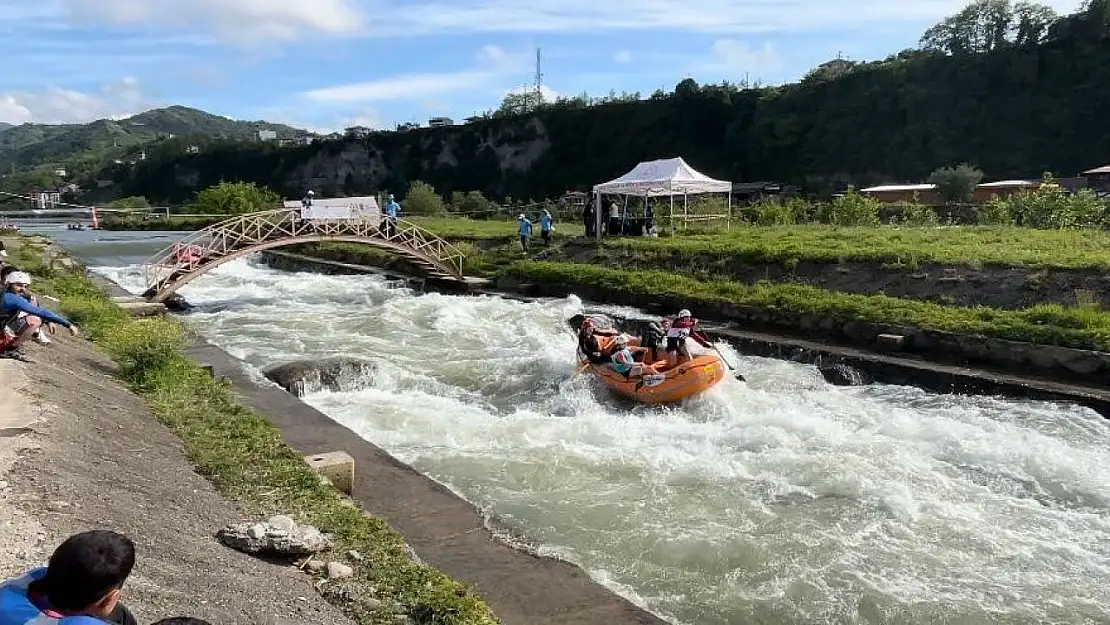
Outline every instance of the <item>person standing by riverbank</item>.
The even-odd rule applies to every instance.
[[[551,235],[554,229],[552,216],[548,210],[544,210],[540,220],[541,234],[541,238],[545,246],[549,246]]]
[[[400,206],[395,200],[393,194],[388,194],[386,203],[383,209],[384,225],[387,238],[393,238],[396,234],[396,222],[400,210]]]
[[[523,253],[527,253],[528,249],[528,241],[532,234],[532,222],[527,219],[523,213],[518,215],[518,230]]]

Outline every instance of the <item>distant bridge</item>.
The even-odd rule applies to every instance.
[[[247,214],[230,218],[189,235],[159,252],[143,265],[143,276],[147,288],[142,297],[151,302],[164,302],[178,290],[199,276],[225,263],[263,250],[309,242],[334,241],[361,243],[396,253],[421,269],[427,277],[464,283],[463,267],[464,253],[452,244],[416,224],[398,219],[391,230],[379,213],[355,213],[353,217],[330,219],[304,219],[300,210],[287,208]]]

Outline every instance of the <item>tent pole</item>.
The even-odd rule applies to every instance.
[[[726,220],[726,231],[730,230],[731,221],[732,201],[731,190],[727,195],[727,204],[728,208]]]
[[[683,231],[685,232],[688,228],[688,194],[684,191],[684,199],[683,206],[684,210]]]
[[[669,213],[670,219],[670,234],[672,237],[675,236],[674,213],[674,197],[673,192],[669,194],[670,202],[670,209]]]
[[[602,211],[601,200],[601,192],[596,189],[594,193],[595,197],[594,199],[595,219],[595,239],[601,239],[601,215]]]

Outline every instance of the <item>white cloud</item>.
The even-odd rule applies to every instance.
[[[310,39],[321,34],[333,36],[354,34],[364,31],[365,17],[360,3],[353,0],[61,0],[73,20],[84,22],[91,20],[121,26],[148,24],[187,30],[201,30],[213,33],[226,43],[253,46],[264,43],[279,43]]]
[[[757,49],[745,42],[732,39],[722,39],[714,42],[711,48],[711,61],[698,68],[700,73],[714,73],[719,72],[731,75],[735,79],[741,78],[740,74],[761,72],[772,73],[782,69],[785,64],[777,49],[771,43],[765,43]]]
[[[16,124],[27,122],[46,123],[77,123],[106,118],[121,118],[149,109],[155,104],[143,91],[135,78],[126,78],[105,86],[98,93],[87,93],[51,86],[36,92],[18,91],[0,93],[0,121]]]
[[[630,63],[633,59],[632,53],[626,50],[615,53],[613,59],[615,62],[624,64],[626,63]]]
[[[689,0],[679,6],[669,0],[626,0],[622,2],[600,2],[593,0],[404,0],[44,0],[33,4],[23,0],[0,0],[0,22],[31,18],[68,17],[75,26],[85,26],[90,21],[129,26],[144,24],[214,33],[227,43],[249,45],[312,40],[320,36],[363,35],[387,37],[461,33],[642,31],[693,32],[726,35],[861,28],[878,23],[916,23],[934,21],[961,9],[965,0],[916,0],[907,4],[882,0],[857,0],[851,3],[833,0]],[[1047,4],[1064,13],[1076,10],[1081,0],[1048,0]]]
[[[424,101],[442,96],[481,89],[492,89],[495,82],[500,78],[520,73],[526,66],[527,55],[511,53],[497,46],[488,45],[481,48],[476,56],[476,65],[472,68],[454,72],[424,73],[405,74],[377,80],[340,85],[301,92],[300,97],[320,104],[341,104],[366,103],[401,100]]]

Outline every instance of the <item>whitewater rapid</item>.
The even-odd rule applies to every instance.
[[[197,280],[181,292],[198,309],[184,318],[204,337],[258,369],[294,359],[355,356],[375,361],[379,370],[365,390],[311,394],[305,400],[344,425],[514,525],[551,552],[580,564],[599,580],[675,623],[706,625],[814,623],[1110,623],[1110,424],[1088,409],[1064,404],[928,394],[915,388],[884,386],[842,388],[826,385],[813,367],[725,352],[750,382],[728,381],[680,408],[630,408],[575,371],[575,341],[564,320],[583,308],[576,298],[527,303],[492,297],[464,297],[390,290],[379,277],[292,274],[237,260]],[[134,292],[143,290],[136,265],[96,268]]]

